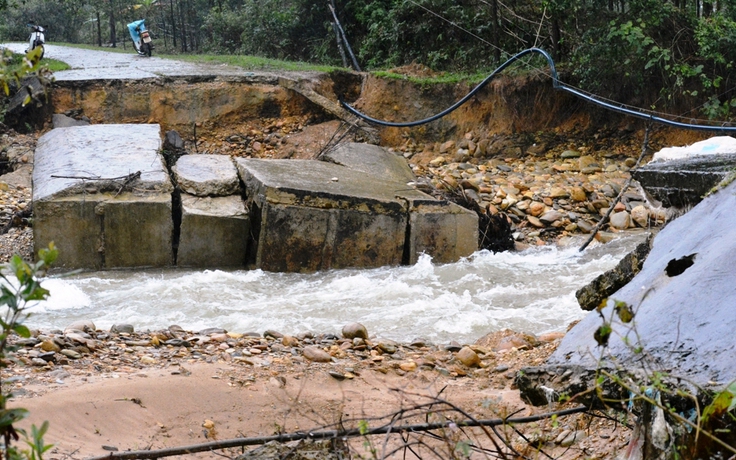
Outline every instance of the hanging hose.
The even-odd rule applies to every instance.
[[[410,127],[417,126],[431,122],[443,117],[454,111],[470,99],[492,80],[495,76],[517,60],[528,54],[536,53],[540,54],[547,60],[550,70],[553,88],[557,90],[562,90],[605,109],[657,123],[674,127],[693,130],[721,132],[736,132],[736,127],[701,125],[679,122],[652,115],[640,110],[629,109],[609,103],[588,95],[559,81],[553,58],[545,51],[539,48],[529,48],[513,56],[495,70],[464,97],[450,107],[435,115],[421,120],[409,122],[392,122],[375,119],[358,111],[340,99],[340,104],[351,113],[369,122],[383,126],[396,127]]]

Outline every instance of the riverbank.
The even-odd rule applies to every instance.
[[[45,440],[56,444],[48,458],[83,458],[113,451],[158,449],[242,437],[256,437],[318,429],[334,429],[338,421],[347,429],[366,419],[371,427],[386,423],[374,418],[434,401],[448,401],[459,409],[442,413],[450,420],[520,417],[554,410],[558,407],[532,408],[520,400],[512,379],[520,367],[541,364],[556,347],[562,333],[537,337],[506,331],[491,334],[471,344],[400,343],[362,338],[368,331],[346,326],[341,336],[307,334],[294,337],[274,331],[258,334],[230,332],[215,328],[193,332],[172,326],[165,330],[138,332],[130,325],[117,325],[110,331],[96,330],[91,322],[81,322],[61,331],[38,331],[32,339],[13,341],[20,346],[17,364],[6,369],[6,378],[13,386],[14,404],[31,410],[30,424],[49,420],[51,428]],[[607,420],[581,414],[517,426],[518,433],[508,427],[499,431],[512,448],[530,455],[543,455],[538,448],[557,458],[612,458],[627,443],[628,429]],[[397,417],[404,423],[421,423],[430,410],[418,410],[417,417]],[[487,448],[494,448],[479,430],[472,433],[472,441]],[[362,438],[350,444],[355,454],[364,454]],[[380,446],[384,439],[382,435],[371,441]],[[520,433],[534,442],[534,448],[524,441]],[[196,458],[215,458],[211,454],[199,454]]]

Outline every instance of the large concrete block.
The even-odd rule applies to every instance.
[[[186,194],[182,194],[181,204],[182,208],[182,214],[179,245],[177,255],[177,265],[191,267],[241,267],[245,265],[247,245],[250,231],[250,223],[244,203],[239,196],[219,197],[198,197]]]
[[[321,160],[341,165],[357,171],[363,172],[385,180],[392,180],[405,184],[411,181],[415,181],[416,177],[403,156],[391,152],[377,145],[361,143],[341,143],[320,157]]]
[[[149,194],[142,196],[125,193],[105,201],[97,206],[97,212],[103,214],[105,268],[138,267],[163,267],[173,265],[173,223],[171,197],[169,194]]]
[[[202,197],[211,196],[226,196],[240,193],[240,183],[236,168],[229,155],[196,154],[182,156],[173,167],[172,171],[180,188],[188,194]]]
[[[441,263],[449,263],[470,255],[478,250],[479,226],[477,214],[451,202],[435,200],[412,200],[410,207],[408,249],[409,258],[408,263],[415,264],[420,254],[425,253],[431,256],[434,262]]]
[[[161,148],[159,125],[92,125],[54,129],[40,138],[36,149],[33,174],[34,220],[34,240],[37,251],[52,241],[60,248],[59,265],[68,268],[109,268],[143,266],[167,266],[173,263],[172,235],[173,227],[171,196],[173,188],[162,158],[157,151]]]
[[[34,203],[34,219],[33,232],[36,251],[47,246],[50,242],[54,242],[59,251],[59,256],[55,264],[56,267],[69,269],[78,268],[104,269],[102,217],[95,212],[95,208],[101,202],[84,196],[73,196],[50,201],[39,201]]]
[[[388,214],[378,214],[357,210],[321,208],[275,204],[266,202],[260,210],[260,236],[252,249],[252,260],[256,267],[269,271],[290,272],[310,272],[333,268],[364,267],[375,267],[400,264],[402,260],[406,222],[406,215],[402,213]]]
[[[418,199],[425,196],[419,192],[406,191],[406,183],[385,180],[337,165],[318,161],[236,159],[238,170],[245,184],[251,212],[255,241],[250,250],[250,260],[258,268],[275,271],[312,271],[330,268],[357,267],[373,267],[402,263],[408,218],[408,203],[395,196],[401,191]]]

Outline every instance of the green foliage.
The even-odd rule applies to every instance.
[[[26,75],[34,73],[38,75],[44,75],[48,73],[48,68],[42,64],[41,56],[42,48],[37,48],[24,55],[14,54],[4,49],[0,50],[0,122],[4,121],[7,99],[11,93],[11,89],[15,89]],[[22,105],[26,105],[31,102],[31,98],[29,94],[24,101]]]
[[[30,331],[24,322],[29,316],[28,310],[33,302],[46,299],[50,292],[41,286],[41,279],[58,256],[58,252],[51,242],[49,247],[38,252],[39,262],[31,263],[23,261],[20,256],[14,255],[0,273],[0,306],[5,308],[4,314],[0,315],[0,368],[6,367],[15,349],[7,343],[10,335],[15,334],[25,338],[30,337]],[[5,459],[18,459],[41,460],[43,454],[53,446],[44,444],[43,437],[48,429],[48,423],[44,422],[40,428],[32,426],[30,435],[23,430],[17,429],[13,426],[28,415],[28,410],[21,408],[8,408],[8,401],[13,395],[5,388],[0,385],[0,436],[4,441]],[[13,443],[22,437],[29,449],[19,450]]]

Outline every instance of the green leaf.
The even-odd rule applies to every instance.
[[[31,337],[31,333],[29,329],[29,328],[22,324],[15,324],[12,329],[20,336],[24,338],[28,338]]]
[[[634,314],[632,310],[629,305],[625,302],[621,301],[616,301],[614,309],[618,316],[620,320],[624,323],[629,323],[634,319]]]
[[[603,347],[607,346],[612,330],[610,324],[605,323],[594,332],[594,338],[598,344],[598,345]]]
[[[0,410],[0,432],[2,432],[13,424],[23,419],[29,414],[28,410],[21,408],[15,408],[11,409],[6,409]]]

